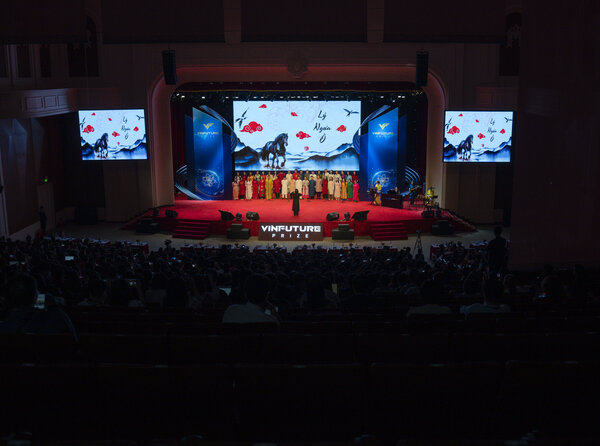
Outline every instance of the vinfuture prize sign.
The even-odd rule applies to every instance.
[[[258,240],[285,241],[321,241],[324,239],[323,232],[323,223],[261,223],[259,226]]]

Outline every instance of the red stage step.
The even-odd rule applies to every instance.
[[[371,237],[375,240],[407,240],[408,236],[405,225],[401,222],[381,222],[383,223],[372,222],[370,225]]]
[[[183,219],[179,219],[177,223],[173,232],[173,238],[196,239],[205,239],[209,235],[209,231],[210,223],[206,221],[191,220]]]

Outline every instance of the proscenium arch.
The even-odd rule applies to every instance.
[[[152,184],[152,206],[174,204],[174,180],[173,176],[170,101],[173,92],[181,85],[191,82],[289,82],[291,78],[286,65],[266,66],[229,66],[183,66],[177,68],[178,85],[165,85],[163,73],[158,74],[149,91],[148,100],[150,161]],[[442,128],[447,99],[447,90],[439,76],[430,69],[427,86],[422,87],[428,99],[426,178],[427,187],[434,186],[442,204],[444,202],[442,186],[443,182],[442,148],[443,144]],[[357,65],[311,65],[308,71],[299,82],[299,86],[304,82],[344,81],[353,82],[414,82],[416,66],[410,65],[361,66]]]

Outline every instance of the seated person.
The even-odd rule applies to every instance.
[[[257,323],[272,322],[278,324],[279,321],[276,309],[268,300],[269,288],[268,278],[261,274],[252,274],[245,280],[244,293],[247,302],[243,304],[232,304],[225,310],[222,321],[224,323]]]
[[[18,274],[9,281],[6,292],[6,306],[8,311],[4,320],[0,321],[0,333],[54,334],[70,333],[76,341],[77,336],[72,322],[66,313],[59,308],[48,303],[44,309],[34,307],[38,294],[35,278],[27,274]]]
[[[476,303],[466,306],[462,306],[459,311],[467,316],[470,314],[495,313],[506,313],[510,311],[510,307],[508,305],[500,303],[503,297],[504,292],[504,288],[501,282],[495,278],[491,278],[484,281],[483,288],[484,303]]]

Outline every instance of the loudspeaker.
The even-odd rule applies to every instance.
[[[177,218],[178,214],[176,211],[172,210],[166,210],[165,212],[165,216],[169,218]]]
[[[421,214],[423,218],[434,218],[434,211],[432,210],[425,210],[424,212],[423,210]]]
[[[232,213],[227,211],[219,210],[219,211],[221,214],[221,220],[227,221],[231,221],[235,218],[233,214]]]
[[[354,213],[352,217],[355,221],[366,221],[367,219],[367,215],[369,211],[368,210],[366,211],[359,211]]]
[[[416,72],[415,83],[417,87],[425,86],[427,85],[428,65],[428,52],[424,51],[418,51],[416,54]]]
[[[243,216],[242,215],[240,212],[238,212],[235,217],[236,221],[242,221]]]
[[[152,218],[142,218],[136,225],[136,233],[154,234],[160,232],[160,227],[158,223],[154,222]]]
[[[247,220],[259,220],[259,214],[256,212],[249,211],[246,215]]]
[[[163,71],[165,80],[165,84],[170,85],[177,85],[176,60],[176,52],[173,50],[166,50],[162,52],[163,66]]]
[[[333,229],[332,232],[332,240],[354,240],[354,236],[355,232],[353,229],[345,231],[343,230],[337,229]]]
[[[230,225],[230,229],[233,231],[238,231],[242,229],[243,229],[243,225],[239,223],[234,223]]]
[[[349,212],[345,212],[344,217],[344,221],[349,221],[351,220],[351,216]]]
[[[328,213],[326,217],[327,221],[334,221],[339,219],[339,213],[337,212],[330,212],[332,213]]]
[[[350,229],[350,225],[348,224],[339,224],[337,229],[341,231],[348,231]]]

